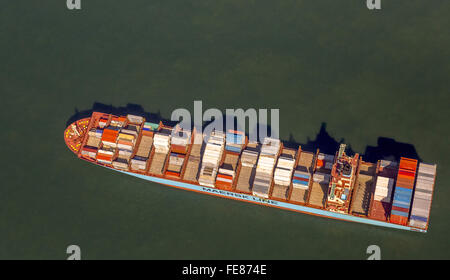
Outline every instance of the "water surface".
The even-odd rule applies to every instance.
[[[196,258],[207,259],[364,259],[367,246],[374,244],[381,246],[381,257],[387,259],[425,259],[450,257],[449,230],[449,114],[450,33],[450,2],[441,0],[429,1],[410,0],[384,1],[382,11],[369,11],[362,1],[233,1],[82,1],[82,11],[67,11],[64,1],[4,1],[0,10],[0,80],[2,128],[0,132],[2,156],[0,199],[0,258],[30,259],[66,259],[66,247],[71,244],[80,245],[83,258],[184,259]],[[147,111],[168,119],[175,108],[183,107],[193,110],[193,100],[202,100],[204,108],[280,108],[280,137],[304,143],[314,139],[324,122],[329,136],[338,141],[342,139],[356,152],[364,154],[367,146],[377,146],[378,137],[390,138],[400,143],[410,143],[423,161],[438,164],[438,175],[428,234],[421,234],[321,218],[183,191],[152,183],[94,166],[78,159],[64,146],[63,133],[67,120],[78,111],[91,109],[95,102],[117,106],[139,104]]]

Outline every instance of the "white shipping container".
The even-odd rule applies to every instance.
[[[142,124],[140,123],[144,122],[144,118],[143,117],[129,114],[127,116],[128,121],[133,124]]]
[[[391,202],[391,198],[394,184],[394,180],[391,178],[380,176],[378,176],[377,179],[374,195],[374,200],[388,203]]]
[[[99,150],[98,151],[99,154],[109,155],[111,155],[115,154],[111,151],[101,149]]]

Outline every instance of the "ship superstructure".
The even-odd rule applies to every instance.
[[[345,154],[346,144],[341,144],[331,171],[331,177],[328,196],[327,199],[327,208],[328,210],[346,214],[349,212],[351,197],[355,180],[355,176],[358,163],[359,153],[351,157]]]

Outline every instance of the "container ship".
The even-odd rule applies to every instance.
[[[268,137],[261,142],[251,143],[244,132],[232,130],[212,132],[208,135],[198,132],[195,127],[191,130],[182,129],[179,125],[171,126],[147,121],[144,117],[134,115],[118,116],[94,111],[90,117],[78,120],[68,126],[64,132],[64,139],[69,149],[81,159],[116,171],[154,182],[186,190],[314,215],[330,218],[425,233],[428,229],[436,172],[436,164],[427,164],[414,159],[401,157],[399,161],[380,160],[375,163],[365,162],[359,154],[347,156],[345,144],[341,144],[335,154],[322,153],[319,149],[312,151],[285,147],[280,140]]]

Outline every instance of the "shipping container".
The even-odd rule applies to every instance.
[[[271,186],[272,186],[274,169],[276,161],[281,149],[281,142],[277,139],[266,137],[263,142],[259,158],[257,162],[255,177],[252,190],[253,195],[258,196],[264,198],[268,198]]]
[[[292,181],[292,177],[296,160],[297,151],[293,149],[283,148],[277,162],[274,173],[274,184],[271,196],[273,199],[284,200],[288,200],[289,195],[290,191],[290,186]]]
[[[169,158],[168,166],[167,171],[174,172],[178,174],[177,178],[178,177],[180,176],[182,167],[185,159],[185,155],[172,152],[171,151]]]
[[[112,147],[116,147],[117,138],[119,133],[117,130],[111,129],[110,127],[104,129],[103,132],[101,139],[103,145],[111,146]]]
[[[297,165],[295,168],[292,178],[292,191],[290,195],[290,200],[295,203],[300,203],[305,204],[307,201],[309,193],[309,187],[311,180],[311,176],[313,169],[314,158],[314,154],[310,152],[304,151],[300,151],[300,156],[299,154]]]
[[[234,152],[235,153],[240,154],[243,147],[244,146],[246,137],[244,133],[239,131],[229,130],[228,130],[226,134],[226,144],[225,149],[230,152]]]
[[[216,187],[220,189],[228,190],[232,190],[233,186],[233,184],[236,174],[238,164],[239,156],[239,155],[232,152],[227,151],[225,154],[224,160],[218,171],[218,174],[216,180]]]
[[[171,148],[173,152],[185,154],[187,152],[188,146],[191,142],[191,134],[192,134],[190,130],[184,130],[178,125],[177,125],[171,139]]]
[[[437,166],[435,165],[420,163],[418,169],[417,179],[415,187],[414,197],[413,199],[409,221],[409,225],[415,227],[426,229],[428,225],[428,222],[430,214],[432,199],[432,195],[433,193]]]
[[[225,140],[225,135],[221,132],[212,132],[208,139],[203,155],[202,160],[198,182],[202,185],[211,187],[215,187],[216,176],[218,171],[220,161],[221,161],[224,150]]]
[[[144,122],[144,118],[140,116],[132,115],[128,114],[130,115],[127,115],[127,119],[129,123],[134,124],[140,125],[141,124]]]
[[[147,122],[145,122],[143,128],[143,130],[147,131],[152,132],[158,131],[160,125],[155,123]]]
[[[397,180],[395,186],[391,213],[390,218],[390,222],[402,225],[406,225],[408,220],[409,213],[412,199],[413,189],[415,180],[416,170],[418,161],[413,159],[403,158],[403,156],[400,160],[398,173],[397,174]]]
[[[241,193],[245,193],[250,194],[255,177],[256,171],[256,164],[258,160],[260,149],[260,145],[256,143],[249,143],[242,153],[239,163],[240,167],[239,170],[239,174],[237,179],[236,190]]]

